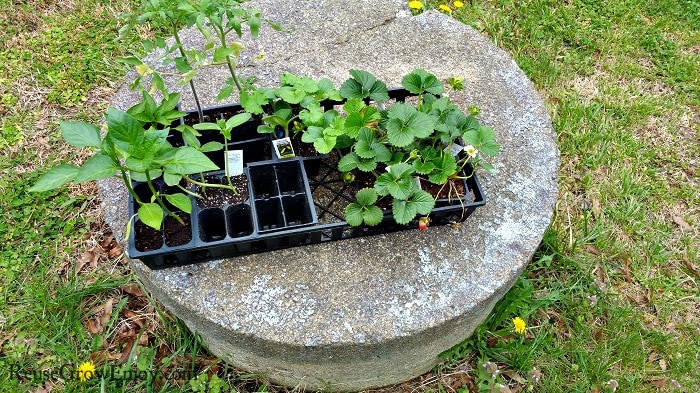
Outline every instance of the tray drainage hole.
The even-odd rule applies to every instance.
[[[226,212],[226,219],[228,223],[229,231],[229,236],[233,238],[244,237],[253,234],[253,225],[251,209],[249,205],[236,205],[228,208]]]
[[[226,237],[226,227],[224,211],[218,208],[209,208],[201,211],[198,216],[199,222],[200,239],[205,242],[212,242],[222,240]]]
[[[256,200],[256,213],[260,230],[262,231],[280,228],[284,226],[284,220],[279,199],[262,200]]]
[[[288,197],[283,197],[282,200],[283,208],[288,226],[300,225],[313,222],[313,218],[309,206],[308,200],[304,194]]]

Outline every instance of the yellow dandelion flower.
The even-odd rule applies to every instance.
[[[409,4],[409,8],[413,9],[418,10],[423,8],[423,3],[420,1],[410,1]]]
[[[80,380],[81,381],[85,381],[93,377],[94,375],[95,369],[95,365],[92,363],[88,361],[83,363],[77,368],[78,376]]]
[[[452,10],[449,6],[442,4],[439,7],[439,9],[445,12],[451,13],[452,11]]]
[[[514,331],[519,334],[524,334],[526,330],[526,323],[521,317],[517,317],[512,320],[514,327]]]
[[[454,3],[453,3],[456,8],[462,8],[464,5],[465,4],[461,1],[454,1]]]

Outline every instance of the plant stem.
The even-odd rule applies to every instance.
[[[190,79],[189,84],[192,91],[195,102],[199,119],[201,123],[203,120],[203,113],[199,99],[192,79],[191,81]],[[180,53],[187,63],[190,64],[185,53],[176,27],[173,22],[172,26],[173,28],[174,37]]]
[[[122,177],[122,179],[128,190],[134,199],[139,205],[143,204],[143,203],[135,192],[132,186],[130,177],[125,171],[123,167],[119,165],[119,169],[121,173]]]
[[[185,187],[184,187],[179,184],[177,184],[177,187],[187,194],[188,194],[196,198],[202,199],[202,196],[196,193],[189,190]]]
[[[219,188],[228,189],[233,191],[237,193],[236,189],[230,185],[218,184],[209,184],[197,181],[187,176],[183,176],[185,180],[195,185],[202,186],[204,186],[214,188]]]
[[[234,66],[230,55],[226,55],[226,62],[230,72],[233,80],[238,90],[239,94],[243,91],[240,83],[236,75]],[[220,29],[215,29],[220,42],[223,48],[227,48],[226,40],[225,38],[226,34],[221,27]]]
[[[145,174],[146,175],[147,183],[149,188],[155,197],[155,199],[162,209],[170,216],[176,219],[181,225],[185,225],[184,221],[177,215],[168,209],[163,202],[159,194],[156,190],[154,186],[150,177],[150,175],[147,170]]]
[[[225,170],[225,176],[227,180],[229,186],[236,196],[237,194],[238,196],[238,192],[237,190],[233,185],[231,181],[231,178],[228,170]],[[224,150],[225,150],[225,160],[224,168],[227,169],[228,167],[228,139],[225,138]]]

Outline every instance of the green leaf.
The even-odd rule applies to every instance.
[[[205,155],[194,148],[185,146],[185,147],[178,148],[172,159],[165,165],[165,171],[174,174],[180,174],[184,175],[217,170],[220,169]]]
[[[182,179],[182,175],[166,173],[163,174],[163,179],[166,184],[171,187],[176,185],[179,184]]]
[[[353,170],[357,168],[360,163],[359,157],[353,152],[345,155],[339,160],[338,165],[338,170],[341,172],[348,172]]]
[[[221,131],[221,129],[217,123],[207,122],[203,123],[199,123],[192,125],[195,130],[205,131],[203,130],[217,131]]]
[[[156,203],[143,203],[139,208],[137,214],[140,220],[145,224],[157,230],[160,230],[162,219],[163,221],[163,211],[160,206]]]
[[[431,173],[435,167],[435,165],[430,161],[423,162],[421,159],[414,161],[413,165],[417,173],[421,174],[422,175],[426,175]]]
[[[70,122],[60,121],[59,123],[64,140],[72,146],[79,147],[89,147],[100,148],[101,144],[100,132],[98,128],[91,124],[80,122]]]
[[[314,147],[318,152],[322,154],[326,154],[330,152],[335,146],[336,138],[338,137],[331,135],[325,135],[321,138],[315,139],[313,143]]]
[[[356,196],[357,203],[363,206],[373,205],[377,202],[378,196],[376,190],[372,188],[364,188],[359,190]]]
[[[360,158],[359,160],[358,167],[359,170],[365,172],[370,172],[376,169],[377,165],[377,161],[373,159],[364,159]]]
[[[316,106],[312,106],[304,110],[299,113],[299,118],[303,121],[305,125],[310,126],[322,126],[324,122],[324,113],[322,108],[317,104]]]
[[[226,121],[226,127],[228,130],[232,130],[232,129],[241,125],[251,119],[251,114],[249,113],[243,112],[245,113],[240,113],[230,118]]]
[[[416,69],[402,78],[402,86],[412,93],[417,94],[422,94],[426,92],[433,94],[440,94],[444,91],[444,87],[434,74],[429,73],[422,69]]]
[[[383,82],[379,81],[371,74],[365,71],[353,69],[349,71],[352,77],[352,78],[345,81],[341,86],[340,93],[343,98],[350,99],[354,98],[359,99],[369,98],[375,101],[385,101],[389,100],[388,91],[387,87]]]
[[[411,175],[413,170],[412,166],[408,164],[403,163],[394,165],[391,167],[390,171],[379,176],[375,182],[374,186],[380,196],[391,195],[393,198],[405,200],[419,188]],[[395,167],[401,167],[396,170]],[[407,169],[403,167],[404,165]]]
[[[263,110],[262,106],[268,103],[268,99],[263,91],[257,90],[250,92],[244,90],[240,94],[240,102],[243,108],[248,112],[254,114],[262,114]]]
[[[393,202],[393,215],[396,222],[400,224],[407,224],[419,214],[424,215],[429,214],[434,207],[435,202],[432,196],[424,190],[419,190],[413,194],[406,200],[399,200],[395,199]]]
[[[394,219],[397,223],[405,225],[415,218],[418,213],[417,212],[415,205],[409,203],[405,200],[398,200],[394,199],[392,206],[392,210]]]
[[[383,214],[380,208],[376,206],[372,205],[373,206],[366,206],[363,210],[362,216],[364,221],[366,225],[370,226],[374,226],[380,223],[383,219]]]
[[[350,203],[345,210],[345,218],[347,223],[351,226],[358,226],[362,224],[363,220],[363,207],[356,203]]]
[[[111,158],[103,154],[97,154],[86,161],[81,167],[74,180],[75,183],[80,183],[95,180],[108,178],[114,176],[116,171],[118,170],[118,167]]]
[[[232,93],[234,88],[232,85],[227,85],[220,90],[216,97],[216,100],[219,101],[223,100],[231,96]]]
[[[62,164],[51,169],[43,175],[40,178],[29,190],[31,192],[41,192],[51,190],[59,187],[73,180],[77,175],[79,171],[79,168],[70,164]]]
[[[202,146],[198,148],[198,150],[204,153],[218,151],[222,150],[224,145],[220,142],[212,141],[213,142],[209,142]]]
[[[229,56],[235,53],[234,49],[222,47],[217,47],[219,48],[216,48],[213,54],[213,61],[216,63],[222,63],[226,61],[227,56]]]
[[[144,139],[142,124],[132,116],[120,110],[110,107],[107,113],[108,132],[106,138],[111,139],[117,148],[128,153],[132,153],[136,148],[142,144]]]
[[[428,215],[432,210],[435,206],[435,200],[432,195],[427,192],[423,190],[420,190],[415,193],[409,198],[408,203],[414,205],[416,210],[418,214],[424,215]]]
[[[174,194],[164,195],[167,201],[178,209],[186,213],[190,214],[192,209],[192,205],[190,200],[188,196],[182,193],[176,193]]]
[[[435,184],[442,184],[446,183],[448,178],[456,173],[458,168],[455,157],[450,154],[446,153],[431,161],[435,166],[434,170],[430,173],[429,177],[429,181]]]

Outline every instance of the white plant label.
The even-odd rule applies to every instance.
[[[462,152],[464,147],[460,145],[455,143],[450,146],[446,147],[445,148],[443,151],[446,152],[448,151],[449,148],[451,154],[456,157],[457,156]]]
[[[228,152],[226,162],[225,168],[226,176],[230,177],[233,176],[237,176],[243,174],[243,150],[232,150]]]

